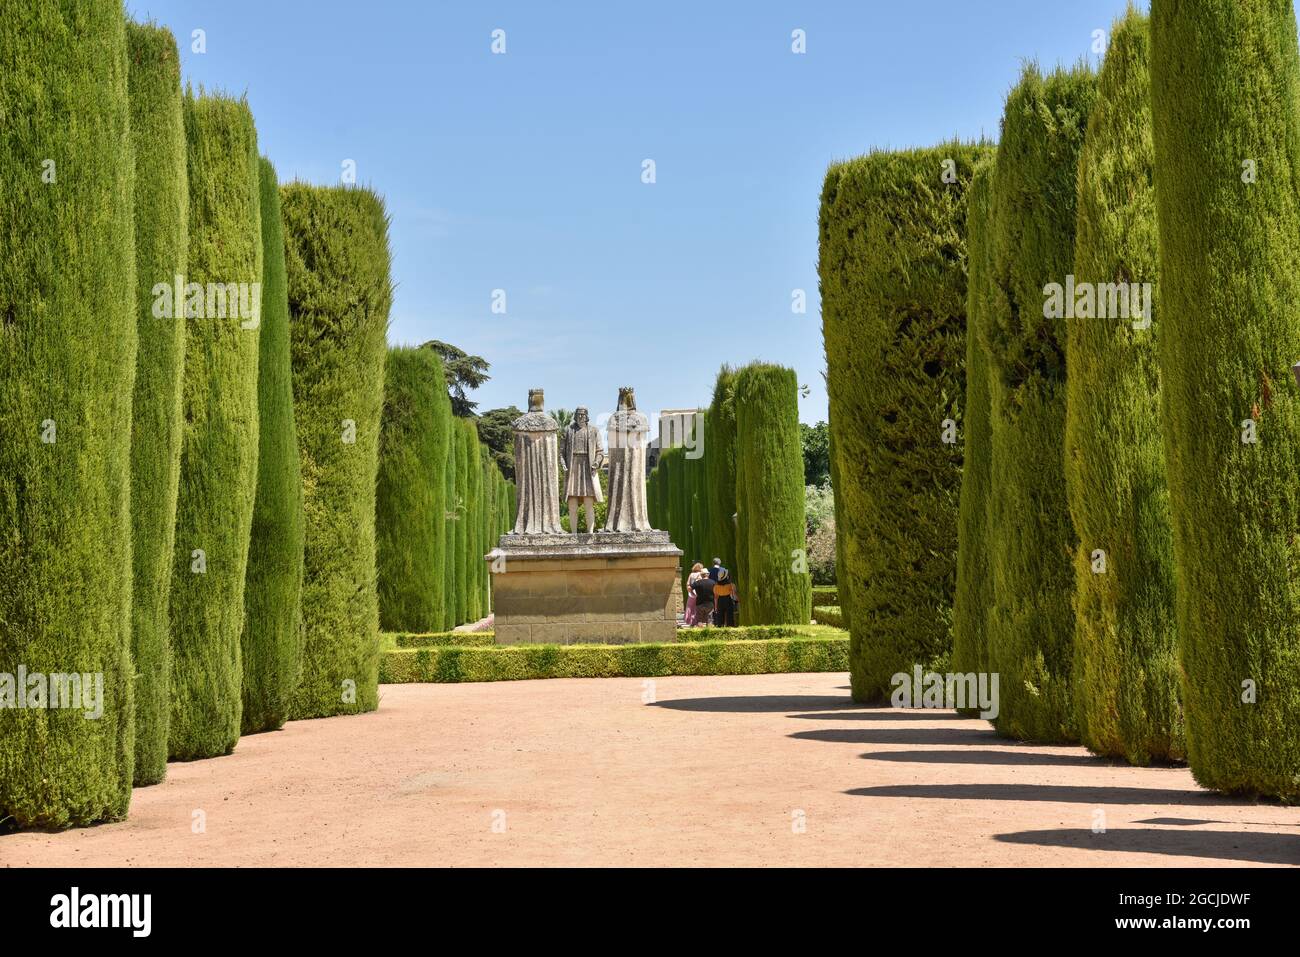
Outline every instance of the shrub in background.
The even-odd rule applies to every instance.
[[[302,606],[304,632],[303,674],[291,713],[295,719],[374,710],[377,706],[378,630],[375,541],[375,495],[386,351],[386,331],[392,296],[387,217],[382,199],[368,189],[353,187],[319,187],[294,182],[281,189],[285,230],[295,411],[304,490],[305,546]]]
[[[48,674],[103,673],[103,714],[94,721],[80,708],[0,707],[0,818],[21,827],[63,827],[123,818],[128,810],[134,762],[131,651],[130,439],[137,322],[127,47],[123,7],[118,0],[67,0],[30,5],[8,4],[0,21],[0,113],[6,121],[0,142],[0,398],[0,668]]]
[[[456,607],[455,624],[459,625],[470,620],[469,582],[467,560],[469,545],[468,537],[469,485],[468,469],[469,465],[468,442],[468,432],[465,419],[457,417],[453,423],[452,440],[454,447],[457,493],[455,502],[450,509],[453,513],[455,544]]]
[[[1070,519],[1064,480],[1065,332],[1062,320],[1044,318],[1045,286],[1065,282],[1073,267],[1078,157],[1095,92],[1095,76],[1082,66],[1044,76],[1029,65],[1007,100],[993,183],[991,306],[984,334],[991,367],[990,565],[994,600],[987,631],[990,669],[1000,674],[1001,710],[994,726],[1005,735],[1034,741],[1063,742],[1078,738],[1072,689],[1074,576],[1071,558],[1077,542]]]
[[[244,626],[245,581],[258,472],[259,415],[258,400],[259,321],[253,314],[252,288],[262,282],[263,256],[256,130],[247,101],[220,95],[195,95],[187,90],[184,106],[189,184],[188,281],[211,291],[222,287],[226,296],[205,295],[200,316],[191,315],[190,307],[200,305],[187,297],[182,449],[171,589],[172,658],[169,757],[183,761],[230,753],[240,736],[242,701],[241,637]],[[245,299],[230,284],[242,284]]]
[[[739,573],[736,540],[736,462],[735,408],[733,400],[736,372],[730,365],[722,365],[717,375],[710,404],[704,415],[703,452],[709,501],[711,559],[715,554],[732,573]]]
[[[1161,279],[1159,349],[1165,449],[1172,516],[1188,760],[1197,782],[1220,791],[1300,799],[1300,543],[1300,400],[1289,368],[1300,356],[1300,200],[1296,190],[1300,172],[1300,57],[1293,8],[1281,0],[1192,5],[1155,0],[1151,6],[1152,105]]]
[[[452,420],[442,361],[435,351],[423,348],[399,347],[387,350],[377,489],[376,537],[380,626],[383,631],[441,631],[444,617],[446,502],[445,468]]]
[[[805,536],[804,468],[798,414],[798,383],[794,370],[764,363],[754,363],[739,371],[735,388],[737,458],[745,464],[737,479],[744,484],[741,525],[747,528],[745,611],[745,624],[808,624],[811,613],[811,578],[806,567]]]
[[[158,319],[153,313],[155,283],[173,284],[187,269],[188,184],[179,56],[174,36],[166,28],[127,22],[132,141],[135,160],[136,325],[139,332],[135,374],[131,452],[132,482],[131,509],[134,578],[132,624],[132,651],[135,674],[135,786],[157,783],[165,777],[170,706],[170,595],[182,428],[181,407],[185,338],[184,314]]]
[[[458,435],[448,396],[448,403],[444,460],[441,466],[444,476],[444,511],[442,517],[443,579],[443,630],[450,630],[460,623],[457,613],[457,596],[460,586],[456,543],[457,513],[456,506],[460,492],[457,467],[459,443],[455,440]]]
[[[840,571],[838,585],[852,594],[851,683],[855,702],[885,699],[893,688],[891,677],[918,664],[928,669],[951,651],[952,607],[956,581],[957,513],[963,453],[957,441],[965,379],[967,189],[974,164],[989,154],[986,146],[953,142],[926,149],[873,153],[831,168],[823,193],[819,271],[823,296],[824,337],[843,512],[851,515],[848,567]]]

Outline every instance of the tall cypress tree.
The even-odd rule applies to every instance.
[[[1075,686],[1081,739],[1092,751],[1138,763],[1183,757],[1182,720],[1178,697],[1177,638],[1174,620],[1174,574],[1168,497],[1160,423],[1160,394],[1155,341],[1161,316],[1153,315],[1151,297],[1158,286],[1157,251],[1149,72],[1149,32],[1146,18],[1132,9],[1112,30],[1080,159],[1077,228],[1074,267],[1076,288],[1085,291],[1068,321],[1066,448],[1066,474],[1072,517],[1079,539],[1075,557]]]
[[[0,448],[0,670],[0,692],[8,701],[0,710],[0,820],[32,827],[66,827],[125,817],[134,766],[131,652],[132,561],[130,513],[132,396],[137,324],[126,29],[120,0],[49,0],[39,4],[7,4],[0,22],[0,110],[6,129],[0,140]],[[30,675],[102,675],[102,708],[51,707],[13,679],[20,666]],[[94,688],[82,688],[82,701],[94,699]]]
[[[392,296],[388,219],[382,199],[368,189],[353,187],[318,187],[296,182],[281,188],[282,212],[285,227],[295,413],[304,489],[305,537],[302,609],[304,628],[303,672],[291,713],[295,719],[370,711],[377,708],[379,647],[375,541],[375,497],[386,350],[386,333]]]
[[[1248,0],[1199,4],[1152,0],[1152,108],[1161,278],[1159,349],[1166,463],[1171,503],[1188,761],[1198,782],[1216,790],[1300,799],[1300,540],[1300,399],[1289,367],[1300,358],[1300,125],[1300,55],[1293,7],[1287,0]]]
[[[400,347],[388,349],[378,471],[376,530],[380,626],[383,631],[433,632],[443,629],[444,614],[446,507],[446,465],[451,419],[442,360],[435,351],[422,348]]]
[[[806,530],[802,446],[798,415],[798,382],[793,369],[755,362],[739,371],[735,392],[738,456],[746,464],[738,474],[744,485],[744,512],[740,520],[747,529],[747,559],[746,624],[808,624],[811,614],[811,579],[804,552]]]
[[[132,141],[135,160],[136,323],[139,331],[133,406],[132,445],[132,525],[134,578],[132,647],[135,675],[135,785],[160,782],[165,776],[170,705],[170,587],[180,463],[182,380],[185,344],[185,319],[173,310],[172,318],[153,316],[155,284],[172,285],[186,270],[188,235],[188,185],[179,55],[174,37],[166,28],[127,22]]]
[[[172,654],[169,756],[184,761],[230,753],[241,732],[242,693],[241,637],[244,626],[245,582],[258,473],[258,365],[260,316],[255,316],[252,290],[263,278],[263,244],[256,130],[246,101],[218,95],[195,96],[187,91],[184,105],[190,198],[188,271],[189,289],[224,290],[224,304],[216,294],[186,296],[186,351],[184,381],[184,428],[171,589]]]
[[[1069,514],[1064,475],[1065,337],[1061,320],[1045,318],[1044,289],[1051,283],[1064,283],[1073,266],[1078,157],[1095,92],[1095,76],[1083,66],[1043,76],[1029,65],[1007,99],[993,188],[992,277],[993,300],[985,333],[991,368],[990,564],[995,598],[988,629],[989,668],[1000,675],[1000,712],[994,724],[1002,735],[1037,741],[1072,741],[1078,739],[1072,691],[1074,571],[1070,560],[1077,543]]]
[[[304,534],[303,495],[294,412],[284,238],[278,181],[273,165],[264,157],[258,163],[264,272],[258,366],[259,446],[257,488],[251,532],[245,591],[245,617],[241,646],[243,673],[243,734],[279,729],[288,719],[290,706],[301,675],[302,637],[301,595],[303,576]]]

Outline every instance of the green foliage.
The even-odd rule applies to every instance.
[[[81,708],[0,707],[0,820],[21,827],[62,827],[123,818],[127,813],[134,761],[131,662],[131,397],[136,348],[136,289],[125,20],[120,0],[65,0],[36,4],[8,4],[0,21],[0,111],[5,127],[0,146],[0,435],[0,669],[48,674],[103,673],[103,715],[92,721]]]
[[[263,255],[263,281],[258,367],[259,444],[257,490],[252,523],[245,591],[245,617],[241,647],[243,674],[242,732],[246,734],[279,729],[287,720],[300,677],[303,640],[301,606],[304,540],[303,494],[294,414],[284,237],[278,180],[273,165],[264,156],[259,163],[260,200]]]
[[[466,646],[485,647],[494,645],[494,632],[490,630],[481,631],[445,631],[429,633],[401,633],[380,635],[384,650],[395,648],[414,648],[434,646]]]
[[[710,522],[709,529],[710,561],[716,554],[735,576],[741,573],[736,538],[736,419],[734,403],[735,369],[723,364],[716,377],[711,402],[705,413],[703,439],[703,459],[705,463],[708,488]]]
[[[813,618],[817,623],[841,628],[845,627],[840,608],[834,605],[813,605]]]
[[[889,697],[893,674],[931,666],[951,649],[952,607],[956,576],[957,514],[962,458],[956,439],[965,382],[966,270],[966,196],[973,166],[990,152],[986,146],[953,142],[929,149],[875,153],[831,167],[826,177],[821,210],[820,273],[828,388],[844,528],[846,567],[836,569],[841,589],[851,592],[853,609],[851,682],[854,701],[869,702]]]
[[[507,480],[513,481],[515,477],[513,421],[523,414],[515,405],[507,407],[489,410],[478,416],[476,424],[480,441],[490,449],[498,469]]]
[[[399,649],[385,653],[381,670],[384,683],[489,681],[589,677],[657,677],[675,675],[714,675],[844,671],[848,663],[848,640],[842,633],[832,637],[761,638],[749,640],[695,641],[666,644],[597,645],[511,645],[490,647],[430,646]]]
[[[473,419],[461,419],[462,440],[465,444],[466,472],[465,511],[462,515],[465,537],[464,567],[466,571],[466,621],[473,622],[482,619],[485,614],[482,599],[479,553],[481,538],[481,526],[483,473],[476,426]]]
[[[745,464],[738,474],[741,527],[746,529],[747,552],[740,563],[744,571],[744,624],[808,624],[811,612],[811,579],[806,567],[803,462],[798,415],[798,382],[793,369],[755,362],[739,371],[735,386],[737,459]]]
[[[387,350],[377,489],[376,538],[380,627],[386,631],[435,631],[443,628],[445,591],[446,480],[445,470],[453,420],[441,361],[433,350],[402,347]]]
[[[478,404],[467,399],[467,390],[477,389],[491,378],[487,373],[490,365],[483,357],[470,355],[453,345],[437,340],[431,340],[422,344],[421,348],[430,349],[439,355],[445,370],[453,414],[461,419],[474,416]]]
[[[1073,523],[1080,540],[1075,555],[1075,696],[1081,741],[1095,752],[1141,764],[1185,756],[1179,699],[1172,538],[1160,422],[1159,377],[1155,344],[1158,317],[1153,313],[1116,315],[1108,306],[1103,315],[1067,319],[1066,477]],[[1074,271],[1076,284],[1149,283],[1148,296],[1159,286],[1149,76],[1149,28],[1145,18],[1132,9],[1113,27],[1081,155]]]
[[[450,630],[460,623],[457,610],[461,585],[457,541],[458,513],[457,506],[460,490],[458,467],[459,454],[458,428],[454,417],[448,420],[443,462],[440,466],[444,475],[444,506],[442,536],[443,560],[443,609],[442,630]]]
[[[184,760],[227,754],[234,748],[241,731],[242,691],[241,637],[244,626],[245,583],[258,474],[259,413],[258,394],[259,331],[255,317],[236,309],[239,298],[229,286],[224,307],[217,297],[207,295],[200,318],[192,316],[186,301],[186,349],[183,390],[184,425],[171,590],[172,652],[169,757]],[[184,110],[189,181],[188,280],[208,290],[236,282],[250,289],[263,278],[263,244],[256,130],[247,101],[219,95],[198,96],[186,91]]]
[[[968,191],[967,236],[968,266],[966,356],[966,390],[962,412],[963,430],[963,466],[958,519],[958,548],[953,626],[953,670],[960,673],[985,673],[989,671],[987,625],[993,602],[992,582],[989,572],[991,550],[988,517],[990,496],[991,444],[989,359],[984,344],[990,319],[991,279],[991,220],[990,205],[994,163],[990,161],[975,166]]]
[[[1078,738],[1072,688],[1074,572],[1071,561],[1077,542],[1070,519],[1064,479],[1065,333],[1062,321],[1044,317],[1044,287],[1064,282],[1073,265],[1078,157],[1095,92],[1095,77],[1084,66],[1043,76],[1030,65],[1008,97],[993,181],[989,320],[980,331],[990,359],[991,466],[988,522],[994,602],[987,627],[990,670],[1000,674],[1001,707],[994,726],[1005,735],[1034,741],[1065,742]]]
[[[187,270],[188,185],[179,57],[175,40],[167,28],[127,22],[132,145],[135,159],[135,226],[137,351],[134,389],[131,460],[132,474],[131,508],[134,580],[132,622],[132,654],[135,671],[135,786],[157,783],[165,777],[170,706],[170,625],[169,602],[182,433],[181,404],[186,324],[181,314],[169,319],[152,316],[155,283],[172,283]]]
[[[812,600],[814,606],[838,606],[840,602],[838,587],[834,584],[828,585],[818,585],[814,584],[812,591]]]
[[[813,426],[800,422],[800,429],[804,463],[804,485],[821,487],[830,484],[829,437],[829,427],[827,422],[820,422]]]
[[[386,350],[386,328],[392,299],[387,217],[382,199],[366,188],[316,187],[296,182],[281,188],[291,322],[292,368],[306,520],[302,609],[305,635],[302,681],[292,707],[294,719],[375,710],[378,702],[378,601],[376,583],[375,496]]]
[[[1178,587],[1176,599],[1189,765],[1199,783],[1220,791],[1300,800],[1300,549],[1300,400],[1288,366],[1300,358],[1300,234],[1300,57],[1293,6],[1283,0],[1254,0],[1194,5],[1155,0],[1151,6],[1152,105],[1161,280],[1158,340],[1165,447]],[[1246,442],[1249,419],[1253,420],[1257,442]]]
[[[454,626],[470,621],[470,571],[467,561],[470,544],[468,535],[470,502],[469,469],[470,460],[469,449],[470,437],[468,429],[473,427],[470,421],[458,417],[453,421],[452,442],[454,448],[456,479],[456,498],[449,508],[454,523],[455,547],[455,573],[456,585]]]

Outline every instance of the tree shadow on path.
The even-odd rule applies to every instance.
[[[1300,836],[1260,832],[1196,830],[1168,830],[1157,828],[1124,829],[1094,833],[1089,829],[1058,829],[998,834],[993,838],[1002,843],[1192,857],[1270,864],[1300,865]]]
[[[999,737],[992,729],[971,727],[969,728],[833,728],[794,732],[790,738],[837,743],[864,744],[971,745],[1006,744],[1008,739]]]
[[[751,696],[726,696],[664,700],[654,702],[652,706],[682,711],[724,713],[771,713],[805,711],[840,711],[859,708],[846,697],[813,695],[755,695]]]
[[[1002,750],[944,750],[868,752],[861,755],[862,759],[911,763],[964,764],[1022,766],[1121,766],[1115,762],[1109,762],[1089,754],[1058,754],[1026,749],[1009,749]]]
[[[964,800],[1051,802],[1078,804],[1091,806],[1126,805],[1221,807],[1253,806],[1253,802],[1223,796],[1208,792],[1174,789],[1110,786],[1058,785],[1006,783],[959,784],[922,784],[886,785],[851,789],[845,793],[856,796]]]

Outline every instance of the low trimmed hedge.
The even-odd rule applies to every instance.
[[[812,589],[813,599],[812,598],[814,607],[840,606],[840,601],[837,585],[814,585]]]
[[[448,631],[428,633],[414,633],[390,632],[381,634],[381,650],[388,651],[407,648],[453,646],[492,646],[495,641],[494,633],[491,629],[473,632],[459,631]]]
[[[848,671],[848,635],[842,631],[809,628],[805,637],[688,641],[659,644],[593,645],[428,646],[387,651],[381,658],[380,683],[445,683],[564,678],[644,677]]]
[[[818,605],[813,607],[813,619],[820,625],[827,625],[843,629],[844,623],[841,608],[837,605]]]

